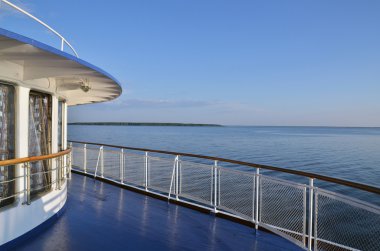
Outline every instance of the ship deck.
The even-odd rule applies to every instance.
[[[37,235],[17,246],[16,250],[120,250],[124,249],[135,250],[302,250],[297,246],[277,235],[259,230],[256,234],[253,228],[236,223],[191,209],[134,192],[80,175],[74,173],[68,187],[68,198],[65,211],[60,218]]]

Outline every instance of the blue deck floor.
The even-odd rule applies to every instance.
[[[163,201],[130,191],[80,175],[73,174],[69,186],[69,196],[64,214],[54,223],[37,236],[18,246],[16,250],[163,250],[301,250],[297,246],[275,235],[260,230],[256,235],[254,229],[217,217]]]

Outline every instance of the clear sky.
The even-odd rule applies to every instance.
[[[119,99],[109,103],[71,107],[69,118],[71,122],[88,121],[182,122],[231,124],[236,125],[319,125],[342,126],[380,126],[380,0],[277,0],[250,1],[230,0],[109,0],[105,1],[73,0],[13,0],[61,32],[74,46],[82,58],[104,69],[119,79],[123,86],[123,94]],[[37,25],[15,13],[6,11],[0,6],[0,27],[8,29],[58,46],[59,42]]]

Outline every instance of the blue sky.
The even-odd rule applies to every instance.
[[[124,92],[120,98],[109,103],[81,106],[70,108],[69,121],[118,121],[215,123],[233,125],[319,125],[342,126],[380,126],[380,0],[322,0],[318,1],[300,0],[279,1],[199,0],[137,0],[79,1],[13,0],[57,29],[74,45],[82,58],[106,70],[122,82]],[[6,10],[1,6],[0,11],[0,26],[57,46],[59,42],[37,25],[15,13]]]

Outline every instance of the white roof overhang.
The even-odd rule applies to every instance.
[[[41,89],[42,83],[47,82],[46,88],[50,91],[61,97],[66,99],[68,105],[74,105],[101,102],[108,101],[116,98],[121,95],[122,90],[118,81],[108,73],[97,67],[72,55],[47,45],[9,31],[0,28],[0,78],[3,76],[14,78],[20,81],[25,85],[31,88],[35,87]]]

